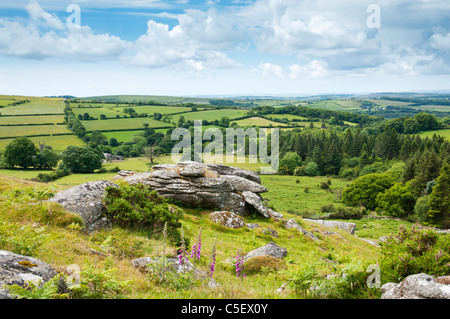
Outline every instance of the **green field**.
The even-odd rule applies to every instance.
[[[306,177],[271,175],[261,175],[262,183],[270,192],[262,194],[263,198],[268,199],[270,204],[272,204],[275,208],[281,212],[290,212],[295,214],[299,214],[303,212],[312,210],[316,212],[324,205],[328,204],[332,204],[336,206],[344,206],[338,198],[338,194],[349,182],[344,180],[333,178],[330,188],[333,192],[321,189],[318,185],[322,182],[326,182],[328,178],[322,177]],[[309,188],[308,192],[305,192],[305,188]],[[297,179],[301,182],[296,183]]]
[[[64,115],[51,115],[47,116],[16,116],[0,117],[0,125],[13,125],[24,124],[22,125],[31,124],[64,124]]]
[[[235,121],[238,125],[243,127],[248,126],[254,126],[267,127],[271,126],[271,125],[275,127],[280,126],[287,126],[287,124],[271,121],[263,118],[257,117],[251,117],[253,118],[249,118],[241,120]]]
[[[64,114],[64,109],[65,105],[61,99],[46,99],[42,98],[41,100],[31,101],[33,102],[18,105],[16,106],[5,107],[0,109],[0,113],[3,115],[23,115],[46,114]]]
[[[67,129],[66,125],[34,125],[30,126],[0,126],[0,137],[9,137],[32,136],[43,135],[62,134],[62,133],[69,134],[73,134]]]
[[[151,118],[128,118],[126,119],[114,119],[100,120],[82,121],[82,123],[86,128],[86,130],[90,132],[94,131],[128,130],[139,129],[143,129],[145,124],[149,124],[149,128],[158,128],[171,126],[171,124],[159,121],[154,120]]]
[[[122,113],[122,109],[120,108],[115,108],[117,109],[112,108],[108,109],[109,108],[72,108],[73,111],[76,116],[81,115],[85,114],[83,113],[88,113],[91,117],[99,119],[102,114],[106,116],[108,118],[114,118],[118,115],[122,117],[126,114]]]
[[[198,120],[203,120],[210,121],[219,120],[223,117],[227,117],[232,120],[238,118],[244,117],[248,111],[244,110],[226,109],[222,109],[220,110],[216,110],[202,111],[186,113],[187,114],[173,115],[171,121],[174,122],[178,122],[179,116],[183,116],[187,122],[189,120],[193,121]]]
[[[450,137],[450,129],[444,129],[442,130],[437,130],[431,131],[421,132],[418,134],[422,137],[427,137],[432,138],[435,134],[439,136],[441,136],[447,139],[449,139]]]
[[[267,118],[274,119],[276,120],[277,119],[279,120],[286,119],[290,121],[295,120],[303,121],[307,121],[308,119],[304,117],[295,115],[287,114],[271,114],[267,115]]]
[[[167,114],[181,113],[186,112],[190,112],[192,108],[188,107],[181,107],[165,106],[161,106],[149,105],[147,106],[133,106],[123,107],[117,108],[122,112],[127,108],[132,108],[139,114],[143,113],[147,113],[149,116],[153,116],[155,112],[156,113],[161,113],[162,115]]]
[[[77,146],[81,146],[85,145],[82,140],[73,135],[65,135],[61,136],[51,136],[29,137],[37,146],[40,141],[41,144],[45,142],[47,146],[52,146],[53,149],[59,152],[61,152],[69,146],[72,145]],[[4,150],[7,144],[13,141],[13,139],[0,139],[0,150]]]

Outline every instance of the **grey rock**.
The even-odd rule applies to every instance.
[[[354,235],[356,227],[356,224],[352,223],[336,221],[326,220],[320,220],[308,219],[304,218],[304,220],[311,222],[316,223],[323,225],[327,227],[335,227],[346,231],[353,235]]]
[[[268,192],[267,188],[253,181],[244,178],[239,176],[227,175],[221,175],[221,177],[228,181],[232,186],[234,191],[241,192],[245,191],[249,191],[255,193],[263,193]]]
[[[250,229],[255,229],[260,227],[261,226],[257,223],[247,223],[247,227]]]
[[[382,294],[381,299],[450,299],[450,285],[440,283],[439,280],[427,274],[422,273],[420,274],[413,275],[406,277],[400,284],[388,283],[382,286],[381,289]]]
[[[153,166],[152,171],[144,173],[136,173],[125,177],[124,181],[131,184],[143,184],[148,185],[157,192],[161,196],[175,200],[194,207],[201,207],[214,209],[224,211],[231,211],[239,215],[243,215],[253,210],[258,211],[266,217],[270,217],[267,210],[262,203],[262,199],[259,193],[267,192],[267,189],[261,185],[259,175],[254,172],[219,164],[206,164],[194,162],[181,162],[177,164],[163,164]]]
[[[272,209],[268,208],[267,211],[270,217],[276,220],[281,220],[283,218],[283,214],[282,214],[278,212],[273,211]]]
[[[235,229],[245,227],[246,223],[245,222],[241,217],[237,215],[232,212],[224,211],[218,211],[210,214],[209,217],[210,220],[225,227],[231,228]]]
[[[105,208],[102,202],[105,196],[105,191],[106,187],[119,187],[115,184],[108,181],[94,181],[92,182],[88,182],[57,193],[54,197],[47,200],[50,202],[55,202],[60,204],[68,211],[78,214],[82,219],[88,231],[94,231],[99,229],[108,225],[108,221],[104,216]]]
[[[298,224],[294,219],[290,219],[286,221],[284,221],[284,224],[287,229],[291,229],[294,228],[310,238],[316,241],[318,241],[318,237],[317,239],[312,233],[307,231],[300,226]]]
[[[261,184],[261,180],[259,176],[256,172],[251,171],[242,169],[240,168],[232,167],[222,164],[206,164],[206,166],[209,170],[217,172],[220,175],[232,175],[242,177],[251,181]]]
[[[262,247],[256,249],[248,253],[244,256],[244,262],[249,259],[254,257],[267,255],[270,256],[277,258],[282,259],[286,256],[288,252],[286,248],[282,247],[279,246],[272,242],[271,242],[266,245]]]
[[[16,285],[26,287],[27,283],[32,281],[36,284],[42,284],[52,279],[58,273],[51,266],[37,259],[27,256],[25,256],[7,251],[0,250],[0,299],[11,299],[11,297],[8,293],[7,289],[1,287],[5,285]]]
[[[265,217],[270,218],[267,207],[265,207],[260,196],[259,195],[249,191],[243,191],[242,194],[246,202],[256,209],[256,211],[257,211]]]

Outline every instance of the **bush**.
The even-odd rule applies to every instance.
[[[294,175],[297,176],[305,176],[306,174],[306,167],[305,165],[301,165],[303,166],[296,167],[294,171]]]
[[[320,172],[319,171],[318,165],[314,162],[309,162],[311,163],[308,163],[305,169],[305,174],[308,176],[318,176]]]
[[[119,188],[111,187],[106,188],[105,204],[107,208],[107,216],[117,225],[126,227],[131,226],[136,226],[153,227],[154,231],[158,232],[162,230],[166,222],[168,231],[170,237],[177,243],[180,239],[177,229],[182,226],[179,220],[182,216],[183,212],[180,208],[171,205],[169,200],[159,195],[148,186],[140,184],[135,185],[124,185]]]
[[[262,256],[258,256],[251,258],[244,263],[246,275],[249,275],[259,273],[264,273],[270,271],[277,271],[281,269],[287,269],[284,261],[278,258],[272,256],[266,255]]]
[[[428,201],[428,196],[423,196],[419,198],[418,198],[415,205],[414,209],[415,215],[414,213],[413,219],[416,220],[421,223],[426,222],[428,217],[427,213],[429,208]]]
[[[320,188],[326,190],[330,188],[330,185],[326,182],[321,182],[319,185]]]
[[[403,184],[401,183],[395,183],[392,187],[388,189],[383,193],[378,194],[376,200],[379,207],[385,210],[388,215],[396,217],[404,217],[413,214],[414,210],[415,200],[412,189],[410,183]]]
[[[360,177],[351,183],[348,187],[344,189],[342,196],[342,200],[344,204],[355,206],[358,205],[363,205],[369,209],[375,209],[377,206],[376,198],[378,194],[382,193],[386,190],[390,188],[394,184],[394,180],[390,175],[386,174],[371,174]]]
[[[280,161],[279,165],[281,173],[290,175],[294,174],[296,168],[299,167],[302,163],[301,157],[296,153],[292,152],[287,152]]]
[[[382,257],[380,261],[381,273],[381,278],[383,283],[390,282],[400,282],[407,276],[420,273],[425,273],[434,276],[442,276],[447,275],[450,271],[450,237],[447,235],[440,235],[434,230],[417,228],[414,225],[409,231],[403,224],[399,230],[398,234],[389,236],[386,241],[381,243],[381,249]]]
[[[102,158],[100,154],[99,154],[91,148],[87,147],[82,147],[70,146],[64,150],[61,156],[64,166],[70,171],[77,173],[91,173],[95,170],[101,168],[102,164]]]

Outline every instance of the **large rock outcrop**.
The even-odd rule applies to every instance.
[[[58,273],[50,265],[31,257],[21,255],[6,251],[0,250],[0,299],[11,299],[11,297],[6,289],[2,288],[5,285],[16,285],[26,287],[28,282],[34,282],[35,284],[44,283],[52,279]]]
[[[206,164],[194,162],[181,162],[177,164],[171,164],[155,165],[151,172],[129,174],[128,176],[124,177],[124,181],[133,184],[139,183],[148,185],[160,195],[164,197],[172,199],[194,207],[202,207],[224,211],[229,211],[242,215],[251,211],[255,210],[264,216],[270,218],[268,210],[263,203],[260,194],[269,191],[261,183],[260,177],[254,172],[221,164]]]
[[[120,187],[117,185],[108,181],[94,181],[92,182],[88,182],[57,193],[54,197],[49,199],[48,201],[61,204],[66,210],[80,215],[88,231],[92,231],[97,230],[108,225],[108,221],[104,215],[105,211],[105,208],[102,202],[105,196],[105,189],[108,187]]]
[[[413,275],[406,277],[400,284],[392,283],[387,283],[381,287],[382,299],[450,299],[450,282],[449,277],[443,277],[435,279],[435,277],[422,273],[420,274]]]

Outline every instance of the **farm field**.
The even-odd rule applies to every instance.
[[[223,117],[227,117],[231,120],[238,118],[244,117],[248,111],[244,110],[226,109],[222,109],[220,110],[213,110],[193,112],[177,115],[172,116],[172,122],[177,122],[181,115],[184,117],[186,121],[191,120],[191,121],[198,120],[203,120],[210,121],[219,120]]]
[[[38,145],[38,143],[46,143],[46,145],[51,146],[56,151],[61,152],[69,146],[71,145],[76,146],[83,146],[84,144],[82,140],[77,137],[73,135],[62,135],[60,136],[48,136],[30,137],[29,139],[34,142],[35,145]],[[12,137],[11,139],[0,139],[0,151],[4,150],[9,143],[13,141]]]
[[[441,136],[447,139],[449,139],[450,137],[450,129],[443,129],[441,130],[437,130],[431,131],[421,132],[418,134],[422,137],[428,137],[432,138],[435,134],[439,136]]]
[[[0,113],[3,115],[29,115],[52,114],[64,114],[64,102],[60,99],[43,99],[28,103],[22,104],[15,106],[5,107],[0,109]]]
[[[333,192],[321,189],[319,186],[320,182],[325,182],[329,179],[325,177],[288,176],[280,175],[261,175],[262,184],[270,191],[267,193],[261,194],[263,198],[269,200],[269,204],[273,205],[275,209],[281,212],[289,212],[293,214],[298,214],[312,210],[317,213],[322,206],[328,204],[332,204],[338,207],[343,205],[338,198],[340,192],[349,182],[342,179],[333,178],[330,188]],[[308,189],[307,193],[304,188]],[[299,183],[295,182],[299,179]]]
[[[108,118],[114,118],[118,115],[122,117],[125,115],[120,108],[115,108],[117,109],[111,108],[72,108],[73,111],[76,116],[81,115],[87,113],[92,117],[98,119],[101,117],[99,116],[103,114]]]
[[[159,121],[154,120],[151,118],[129,118],[125,119],[114,119],[100,120],[82,121],[82,123],[86,128],[87,132],[98,131],[126,130],[140,129],[144,129],[144,124],[149,124],[149,128],[158,128],[171,126],[171,124]]]
[[[268,118],[281,120],[284,119],[288,119],[289,121],[296,120],[303,121],[307,121],[308,119],[304,117],[295,115],[287,114],[271,114],[267,116]]]
[[[23,124],[21,125],[34,124],[64,124],[64,115],[45,115],[41,116],[14,116],[0,117],[0,125],[18,125]]]
[[[146,113],[150,116],[153,116],[155,112],[156,113],[161,113],[162,115],[167,114],[181,113],[186,112],[190,112],[192,108],[188,107],[183,107],[165,106],[160,106],[150,105],[146,106],[136,106],[120,107],[116,109],[122,112],[127,108],[133,108],[138,114],[142,113]]]
[[[243,127],[248,126],[256,126],[267,127],[271,126],[271,125],[275,127],[282,126],[287,126],[287,124],[275,122],[259,117],[251,117],[253,118],[249,118],[241,120],[235,121],[238,125]]]
[[[340,100],[323,100],[321,101],[314,101],[307,104],[305,106],[313,108],[319,108],[328,110],[332,110],[336,111],[340,110],[344,110],[348,111],[352,109],[360,109],[359,105],[351,104],[353,105],[347,106],[344,104],[340,104],[343,102]]]
[[[66,125],[33,125],[31,126],[0,126],[0,137],[5,138],[11,137],[30,136],[44,135],[61,134],[73,134],[67,129]]]

